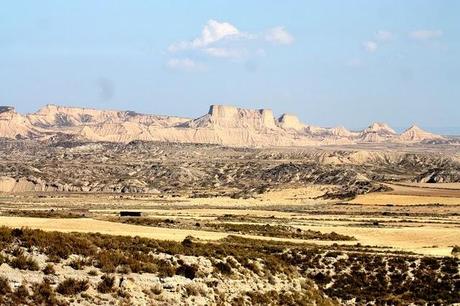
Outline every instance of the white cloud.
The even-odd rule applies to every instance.
[[[194,40],[192,44],[197,47],[206,46],[210,44],[229,37],[234,37],[240,35],[240,31],[236,27],[229,23],[225,22],[220,22],[213,20],[209,20],[207,24],[202,31],[201,37]]]
[[[379,30],[381,31],[377,31],[375,35],[376,40],[383,42],[387,42],[392,40],[394,38],[394,34],[392,32],[384,30]]]
[[[422,41],[426,41],[439,38],[440,37],[443,35],[443,32],[439,30],[417,30],[409,33],[409,37],[413,39]]]
[[[363,43],[363,47],[366,51],[371,52],[371,53],[376,51],[378,48],[378,44],[376,42],[372,41],[367,41]]]
[[[270,42],[275,44],[279,44],[288,45],[293,43],[294,41],[294,37],[287,31],[286,31],[284,27],[280,26],[271,29],[267,31],[267,34],[265,35],[265,39]]]
[[[188,58],[173,58],[168,60],[167,65],[169,68],[179,70],[192,70],[201,69],[202,65]]]
[[[201,30],[201,34],[196,37],[186,41],[181,41],[171,44],[168,48],[168,52],[179,54],[183,57],[190,58],[196,58],[204,55],[222,59],[234,59],[241,60],[255,57],[264,56],[266,53],[263,47],[269,42],[275,45],[286,45],[291,44],[294,40],[293,36],[283,27],[279,26],[260,33],[250,33],[242,31],[232,24],[228,22],[223,22],[212,19],[210,19]],[[168,66],[172,68],[178,68],[178,67],[190,69],[192,65],[191,60],[179,59],[173,59],[168,62]]]
[[[168,49],[169,51],[174,52],[186,49],[198,49],[203,48],[220,41],[226,39],[242,37],[247,36],[242,33],[234,26],[227,22],[220,22],[212,19],[207,22],[203,29],[200,36],[190,41],[184,41],[177,43],[171,45]]]

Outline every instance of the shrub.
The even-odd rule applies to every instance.
[[[59,305],[60,303],[57,299],[54,291],[51,287],[50,285],[50,281],[47,279],[43,279],[42,283],[36,284],[33,287],[33,293],[32,298],[36,305]]]
[[[10,263],[11,267],[22,270],[28,270],[35,271],[39,270],[39,267],[37,261],[32,258],[21,254],[13,259]]]
[[[181,275],[185,277],[190,279],[194,279],[196,275],[197,269],[199,268],[195,265],[182,264],[176,271],[176,275]]]
[[[86,280],[77,280],[72,278],[68,278],[62,282],[58,285],[56,291],[61,294],[64,295],[74,295],[87,290],[89,288],[88,281]]]
[[[16,304],[21,305],[26,304],[27,298],[30,296],[29,291],[25,285],[23,284],[22,283],[19,287],[18,286],[14,292],[14,299],[16,303]]]
[[[47,264],[43,270],[43,273],[46,275],[52,275],[50,274],[54,275],[56,273],[55,269],[53,265],[49,263],[50,264]]]
[[[175,275],[176,273],[176,269],[169,261],[163,260],[159,260],[157,266],[158,264],[158,275],[161,277],[171,277]]]
[[[230,275],[232,272],[232,268],[229,263],[225,262],[218,262],[215,266],[219,272],[220,272],[225,275]]]
[[[192,236],[188,236],[182,241],[182,245],[185,247],[192,247],[193,245],[193,238]]]
[[[4,263],[8,263],[9,259],[8,261],[8,257],[4,256],[5,255],[0,254],[0,265]]]
[[[98,271],[95,269],[93,269],[89,271],[88,274],[88,275],[93,276],[97,276],[98,275]]]
[[[5,295],[11,292],[11,288],[9,284],[8,279],[2,276],[0,278],[0,295]]]
[[[451,253],[453,255],[460,255],[460,246],[456,245],[455,245],[452,250]]]
[[[112,276],[106,274],[101,277],[101,280],[97,287],[97,291],[101,293],[108,293],[113,291],[114,284],[115,282],[115,278]]]
[[[75,270],[80,270],[84,268],[84,266],[88,265],[88,262],[86,260],[78,258],[79,259],[75,259],[71,261],[67,264]]]

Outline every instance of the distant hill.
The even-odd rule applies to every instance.
[[[385,123],[374,123],[362,131],[350,131],[343,127],[326,128],[303,124],[294,114],[284,114],[276,119],[270,109],[246,109],[221,105],[211,105],[207,114],[195,119],[144,114],[128,111],[99,110],[95,109],[47,105],[36,112],[24,115],[17,113],[13,107],[0,105],[0,137],[20,139],[47,139],[58,136],[74,140],[107,141],[112,142],[127,142],[135,140],[189,143],[206,143],[242,147],[295,146],[309,146],[372,143],[448,143],[449,139],[423,130],[414,126],[399,134]]]

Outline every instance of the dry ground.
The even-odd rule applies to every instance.
[[[431,204],[460,205],[460,184],[456,183],[442,183],[438,184],[416,183],[401,183],[397,184],[385,184],[394,190],[391,191],[379,193],[372,193],[358,196],[350,202],[354,204],[381,205],[393,204],[396,205],[408,205]]]
[[[391,185],[394,190],[387,193],[373,193],[361,196],[347,204],[315,199],[314,198],[326,190],[326,186],[315,186],[298,189],[275,190],[252,199],[210,198],[170,198],[125,196],[121,198],[111,195],[55,194],[39,197],[28,195],[5,195],[0,199],[2,210],[31,209],[65,211],[76,208],[89,208],[87,218],[29,218],[10,216],[0,217],[0,225],[15,226],[24,226],[46,230],[56,230],[66,232],[98,232],[106,234],[138,236],[159,239],[180,241],[189,235],[205,240],[217,240],[230,234],[225,232],[142,226],[103,221],[105,217],[116,216],[122,209],[141,211],[144,216],[151,218],[187,219],[199,222],[207,221],[221,222],[224,217],[230,218],[225,222],[234,222],[289,225],[297,228],[314,230],[326,233],[334,232],[355,237],[358,241],[350,242],[336,242],[342,244],[359,244],[414,252],[429,255],[450,255],[453,246],[460,245],[460,205],[455,205],[456,197],[438,195],[444,192],[455,195],[459,190],[457,186],[428,188],[408,185]],[[439,203],[438,198],[449,204],[448,206],[422,205],[426,203]],[[308,241],[319,244],[333,244],[335,241]],[[281,238],[263,237],[262,239],[284,240]],[[389,198],[393,206],[387,206]],[[283,239],[295,242],[297,239]]]

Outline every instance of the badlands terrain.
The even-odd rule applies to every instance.
[[[35,113],[22,116],[9,107],[0,107],[0,305],[442,305],[460,303],[460,148],[456,139],[432,134],[413,126],[400,135],[385,124],[377,123],[362,131],[349,131],[344,128],[320,128],[301,123],[295,116],[286,114],[276,120],[270,110],[248,110],[222,106],[211,106],[209,113],[196,119],[137,114],[133,112],[103,111],[49,105]]]
[[[268,109],[251,110],[221,105],[211,105],[207,114],[195,119],[165,116],[141,114],[131,111],[116,111],[47,105],[36,112],[24,115],[17,113],[13,107],[0,106],[0,137],[16,139],[45,139],[61,137],[79,140],[121,142],[125,143],[134,140],[185,143],[204,143],[240,147],[257,147],[323,145],[336,145],[366,143],[458,143],[458,140],[448,138],[425,131],[414,125],[400,134],[384,123],[374,123],[362,131],[350,131],[343,127],[323,128],[302,123],[295,115],[285,113],[276,119],[272,111]]]

